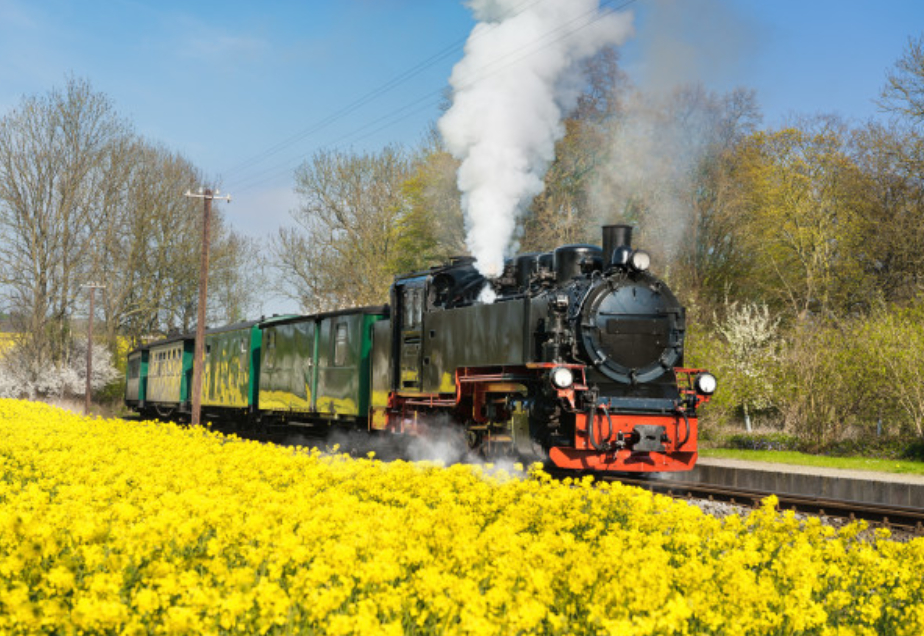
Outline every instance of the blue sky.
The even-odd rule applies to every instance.
[[[96,90],[106,93],[139,134],[184,154],[235,199],[224,209],[234,226],[258,236],[284,223],[297,200],[292,191],[292,169],[320,148],[377,149],[389,143],[415,144],[439,115],[438,104],[453,65],[461,56],[461,44],[474,23],[460,0],[271,0],[264,2],[196,0],[0,0],[0,116],[16,106],[25,95],[41,94],[64,84],[68,74],[88,79]],[[645,87],[689,79],[721,91],[744,85],[756,89],[768,126],[779,125],[792,115],[834,112],[858,121],[881,116],[874,102],[886,73],[905,48],[909,37],[924,34],[924,3],[920,0],[635,0],[626,8],[635,14],[636,34],[622,52],[622,64],[636,83]],[[398,75],[417,69],[411,78],[346,112],[348,108]],[[620,6],[625,0],[608,0],[607,6]]]

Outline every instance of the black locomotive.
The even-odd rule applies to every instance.
[[[485,280],[469,258],[397,279],[392,289],[392,321],[375,325],[371,417],[372,429],[407,430],[434,413],[446,410],[466,430],[471,446],[490,452],[510,446],[521,454],[547,453],[559,467],[596,470],[659,471],[691,469],[696,457],[696,409],[716,388],[711,374],[683,368],[685,311],[667,285],[648,272],[649,255],[631,247],[631,226],[617,225],[603,227],[603,248],[590,245],[566,245],[549,253],[520,255],[510,260],[501,279]],[[478,301],[488,285],[497,294],[492,304]]]

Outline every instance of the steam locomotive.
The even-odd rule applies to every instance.
[[[411,435],[463,435],[470,449],[490,457],[505,455],[546,459],[559,468],[592,471],[648,472],[689,470],[697,458],[697,410],[716,390],[716,379],[706,371],[682,367],[686,314],[669,287],[649,272],[650,256],[631,247],[631,226],[612,225],[603,227],[602,246],[566,245],[547,253],[521,254],[508,261],[501,277],[488,280],[477,271],[472,258],[459,258],[439,267],[395,278],[389,306],[357,308],[311,315],[274,317],[206,331],[202,406],[207,417],[259,425],[335,425],[375,432]],[[145,416],[182,418],[189,415],[194,338],[186,335],[151,343],[128,353],[126,404]],[[483,302],[486,290],[494,297],[493,302]]]

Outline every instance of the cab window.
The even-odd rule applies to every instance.
[[[403,322],[405,329],[411,329],[419,327],[421,323],[422,313],[422,290],[419,288],[405,288],[403,294],[404,315]]]

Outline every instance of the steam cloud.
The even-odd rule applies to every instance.
[[[512,242],[520,213],[543,188],[543,177],[554,156],[554,143],[564,135],[563,116],[575,106],[583,81],[577,64],[606,46],[619,45],[632,33],[631,15],[600,11],[598,0],[469,0],[467,4],[478,21],[466,44],[464,57],[455,67],[450,78],[454,102],[438,124],[449,151],[461,162],[457,177],[466,220],[467,244],[482,275],[495,278],[502,273],[505,251]]]

